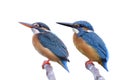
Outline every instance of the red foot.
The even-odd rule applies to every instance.
[[[86,62],[85,65],[87,68],[87,65],[91,64],[94,65],[92,60],[90,60]]]
[[[46,64],[50,64],[50,61],[49,63],[50,60],[45,60],[42,65],[42,69],[44,69],[44,65]]]

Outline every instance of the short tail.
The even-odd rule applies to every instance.
[[[107,62],[102,62],[102,65],[106,71],[108,71],[107,64]]]
[[[69,72],[69,70],[67,66],[67,61],[66,60],[62,60],[58,63],[61,64],[64,69]]]
[[[100,62],[102,61],[98,62],[102,67],[103,65],[103,68],[107,71],[108,71],[107,64],[107,62],[105,61]]]

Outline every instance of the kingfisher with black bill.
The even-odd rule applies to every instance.
[[[89,59],[86,63],[87,64],[92,63],[92,61],[96,61],[97,62],[102,66],[104,67],[104,69],[108,71],[107,65],[108,57],[109,53],[108,55],[108,51],[104,42],[94,31],[93,27],[92,26],[89,22],[85,21],[77,21],[73,23],[59,22],[56,23],[58,24],[66,26],[73,28],[74,33],[73,37],[73,41],[77,49],[84,55]]]

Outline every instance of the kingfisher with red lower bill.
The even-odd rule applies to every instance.
[[[77,21],[73,23],[57,22],[57,24],[58,24],[66,26],[73,28],[74,33],[73,37],[73,41],[77,49],[84,55],[89,59],[86,63],[86,64],[88,63],[92,63],[92,61],[96,61],[97,62],[102,66],[103,66],[106,71],[108,71],[107,65],[108,57],[108,51],[104,42],[94,31],[93,27],[92,26],[89,22],[85,21]]]
[[[67,66],[67,62],[69,62],[68,56],[69,56],[68,50],[67,49],[63,42],[53,33],[51,31],[49,27],[45,24],[41,22],[38,22],[31,24],[23,22],[19,22],[19,23],[32,29],[32,30],[34,34],[32,40],[33,45],[38,52],[45,57],[47,57],[49,60],[54,61],[60,64],[63,68],[69,72],[69,70]]]

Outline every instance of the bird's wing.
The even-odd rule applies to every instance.
[[[86,41],[86,42],[94,48],[95,48],[95,49],[100,57],[102,59],[103,59],[107,60],[108,58],[108,52],[106,47],[103,41],[96,33],[92,32],[88,32],[86,33],[81,37]]]
[[[55,55],[61,59],[63,59],[67,60],[68,55],[69,55],[66,47],[62,41],[54,34],[50,32],[45,32],[47,33],[42,33],[38,34],[39,40],[42,45],[46,48],[47,48],[52,51]]]

